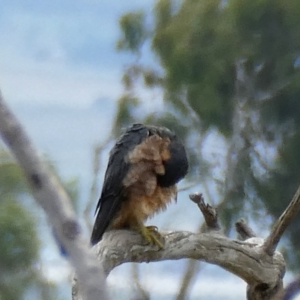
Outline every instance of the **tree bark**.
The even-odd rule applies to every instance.
[[[217,265],[245,280],[250,285],[266,283],[270,286],[276,286],[279,280],[283,277],[285,270],[285,263],[281,254],[277,251],[272,258],[263,251],[263,239],[257,238],[253,238],[245,241],[233,240],[216,233],[171,232],[163,234],[165,241],[164,249],[160,250],[156,247],[148,244],[144,244],[141,236],[137,233],[125,230],[113,230],[106,233],[101,242],[94,246],[99,260],[105,271],[107,276],[113,268],[127,262],[151,262],[167,260],[176,260],[186,258],[200,260]]]

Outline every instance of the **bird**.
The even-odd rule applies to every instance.
[[[184,178],[188,171],[188,160],[186,151],[183,144],[174,132],[165,127],[150,125],[146,125],[137,123],[131,126],[122,134],[110,152],[107,168],[105,174],[101,195],[95,210],[96,216],[91,236],[91,244],[94,245],[100,241],[105,231],[113,229],[128,229],[136,231],[140,233],[148,243],[156,245],[160,248],[164,248],[162,235],[161,237],[156,226],[144,226],[145,221],[156,213],[165,209],[172,199],[177,200],[177,183]]]

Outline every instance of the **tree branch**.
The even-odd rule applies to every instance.
[[[0,91],[0,133],[7,146],[8,146],[20,165],[32,189],[32,192],[37,202],[45,211],[60,241],[65,248],[74,267],[77,273],[83,294],[85,299],[91,300],[108,299],[102,268],[96,262],[96,258],[88,246],[88,242],[82,233],[67,195],[57,180],[46,168],[39,157],[29,138],[16,118],[6,105]]]
[[[131,262],[150,262],[168,260],[176,260],[186,258],[201,260],[209,263],[218,265],[243,279],[250,285],[261,283],[266,283],[270,286],[275,286],[284,273],[285,265],[282,255],[276,252],[272,258],[267,255],[256,241],[240,241],[227,238],[219,234],[208,233],[172,232],[163,234],[165,241],[164,249],[158,250],[158,248],[148,244],[144,244],[140,235],[132,231],[122,230],[111,230],[105,234],[101,242],[95,245],[95,250],[100,261],[104,268],[106,274],[108,275],[112,269],[124,263]]]
[[[235,225],[236,229],[236,230],[240,236],[242,240],[245,240],[254,237],[256,237],[256,234],[254,232],[248,225],[244,219],[239,219],[241,220],[237,221]]]
[[[296,216],[300,209],[300,186],[299,186],[292,200],[286,209],[282,214],[278,220],[277,220],[272,229],[270,234],[266,240],[264,244],[264,250],[267,254],[271,256],[274,252],[279,242],[281,237],[288,226],[291,222],[294,217]]]
[[[219,224],[218,219],[217,210],[210,205],[205,203],[204,200],[203,195],[200,193],[193,193],[195,194],[190,194],[189,197],[193,202],[197,204],[204,217],[206,225],[208,231],[219,231],[221,228]]]

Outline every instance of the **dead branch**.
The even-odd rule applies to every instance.
[[[140,235],[132,231],[122,230],[113,230],[105,233],[103,240],[99,244],[95,245],[95,250],[98,256],[99,261],[103,266],[106,274],[108,275],[112,269],[124,263],[131,262],[150,262],[168,260],[176,260],[185,258],[189,258],[199,260],[218,265],[243,279],[250,285],[267,282],[271,286],[275,286],[284,273],[285,265],[282,255],[277,252],[271,257],[265,253],[257,242],[232,240],[219,234],[207,233],[173,232],[163,234],[165,239],[165,247],[161,250],[154,246],[144,243]]]
[[[241,220],[237,221],[235,225],[236,229],[236,230],[240,236],[242,240],[245,240],[254,237],[256,237],[256,235],[252,229],[249,226],[244,219],[239,219]]]
[[[193,202],[197,204],[204,217],[208,232],[209,231],[219,231],[221,228],[219,224],[218,219],[217,210],[210,205],[204,202],[203,194],[199,193],[194,193],[196,194],[190,194],[189,197]]]
[[[83,236],[68,197],[56,178],[48,171],[34,148],[32,143],[21,125],[5,103],[0,92],[0,133],[2,138],[13,154],[21,167],[30,186],[37,203],[44,209],[60,241],[65,248],[76,271],[79,279],[84,298],[89,300],[108,299],[102,268],[95,263],[96,259],[93,253],[89,248],[87,239]]]
[[[269,236],[267,238],[264,244],[264,250],[267,254],[271,256],[274,252],[279,242],[281,237],[288,226],[291,222],[293,218],[297,215],[300,209],[300,186],[299,186],[292,200],[288,206],[274,225]]]

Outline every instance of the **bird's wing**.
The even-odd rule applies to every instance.
[[[93,245],[100,241],[104,232],[120,208],[122,201],[126,198],[124,185],[122,183],[130,168],[130,164],[126,158],[129,152],[142,142],[149,134],[147,127],[140,124],[135,124],[124,133],[111,151],[109,160],[106,172],[101,196],[96,207],[96,214],[97,214],[91,237],[91,242]]]

